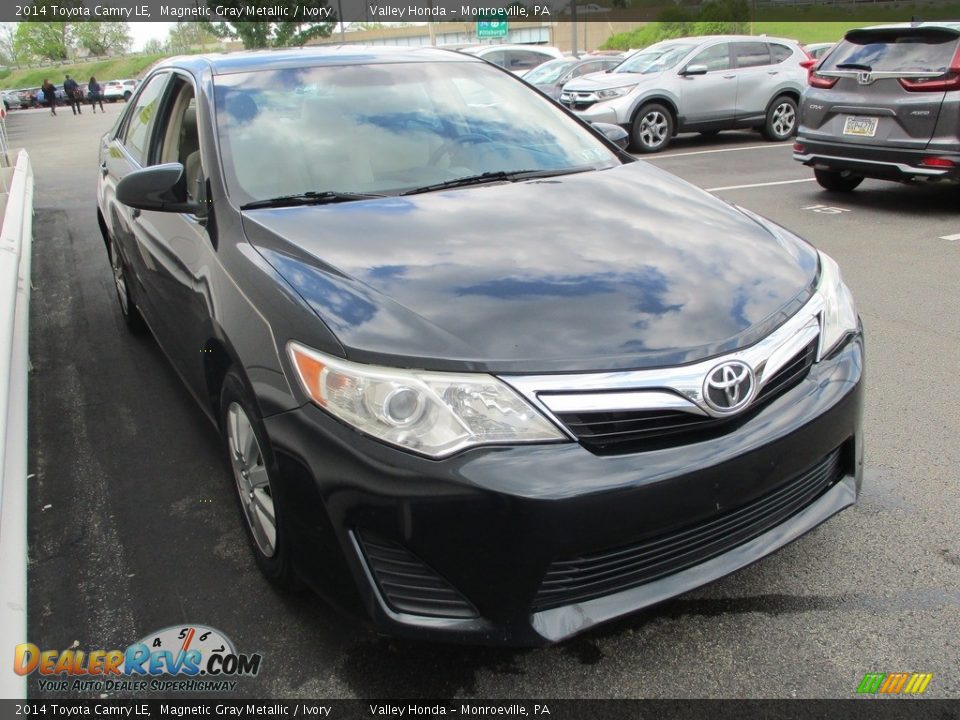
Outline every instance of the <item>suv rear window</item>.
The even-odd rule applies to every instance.
[[[917,72],[945,72],[950,68],[958,47],[958,35],[947,31],[931,29],[903,28],[891,30],[863,30],[850,32],[823,64],[821,69],[828,70],[850,66],[859,66],[851,69],[866,69],[872,71]]]

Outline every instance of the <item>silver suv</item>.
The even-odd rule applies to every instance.
[[[918,179],[960,179],[960,23],[925,23],[875,27],[851,30],[810,74],[810,86],[803,95],[799,133],[793,158],[813,168],[819,185],[831,191],[851,191],[866,177],[903,181]]]
[[[564,86],[560,101],[587,121],[619,124],[631,133],[633,148],[639,152],[650,153],[664,150],[677,132],[690,131],[712,134],[720,130],[739,128],[757,128],[770,140],[786,140],[796,131],[797,103],[806,83],[807,72],[800,64],[809,58],[795,41],[784,39],[748,36],[708,36],[674,39],[658,43],[636,53],[612,70],[575,79]]]

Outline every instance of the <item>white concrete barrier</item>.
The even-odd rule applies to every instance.
[[[28,339],[33,203],[33,174],[28,154],[22,150],[6,153],[16,164],[12,167],[0,167],[0,213],[3,219],[0,231],[0,698],[26,698],[26,678],[13,673],[13,651],[16,645],[27,641],[27,431]]]

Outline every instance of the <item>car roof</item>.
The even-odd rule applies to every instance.
[[[797,41],[793,39],[762,35],[706,35],[702,36],[692,36],[668,39],[657,42],[656,45],[669,43],[686,44],[694,43],[699,44],[715,41],[729,41],[744,42],[748,41],[763,42],[776,42],[794,45],[800,45]]]
[[[848,31],[849,32],[855,32],[859,30],[883,30],[894,29],[925,28],[942,29],[951,30],[960,33],[960,22],[944,21],[931,21],[929,22],[907,23],[886,24],[884,25],[868,26]]]
[[[273,70],[294,67],[332,65],[352,65],[449,61],[456,62],[483,62],[478,59],[454,51],[430,47],[405,47],[346,45],[317,46],[180,56],[171,58],[157,64],[157,68],[179,67],[198,72],[209,71],[215,75],[227,74],[257,70]]]

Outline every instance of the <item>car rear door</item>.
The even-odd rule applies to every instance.
[[[812,140],[841,140],[846,143],[914,150],[926,148],[941,126],[956,138],[958,125],[957,102],[943,106],[948,92],[955,98],[960,92],[960,31],[928,26],[852,30],[818,67],[811,77],[811,86],[804,97],[801,110],[802,134]]]
[[[156,327],[158,317],[150,284],[151,275],[154,269],[150,256],[144,253],[137,237],[142,231],[141,212],[116,201],[116,186],[126,175],[148,164],[153,128],[156,122],[157,111],[165,96],[170,82],[170,73],[162,72],[153,76],[144,87],[124,116],[117,132],[112,136],[105,136],[106,145],[101,151],[100,205],[111,236],[116,242],[124,263],[132,275],[132,293],[140,311],[151,327]]]
[[[767,106],[772,99],[773,91],[779,83],[781,69],[773,64],[769,44],[761,41],[743,41],[732,43],[733,55],[737,84],[736,116],[738,121],[747,121],[754,117],[759,120],[765,117]]]

